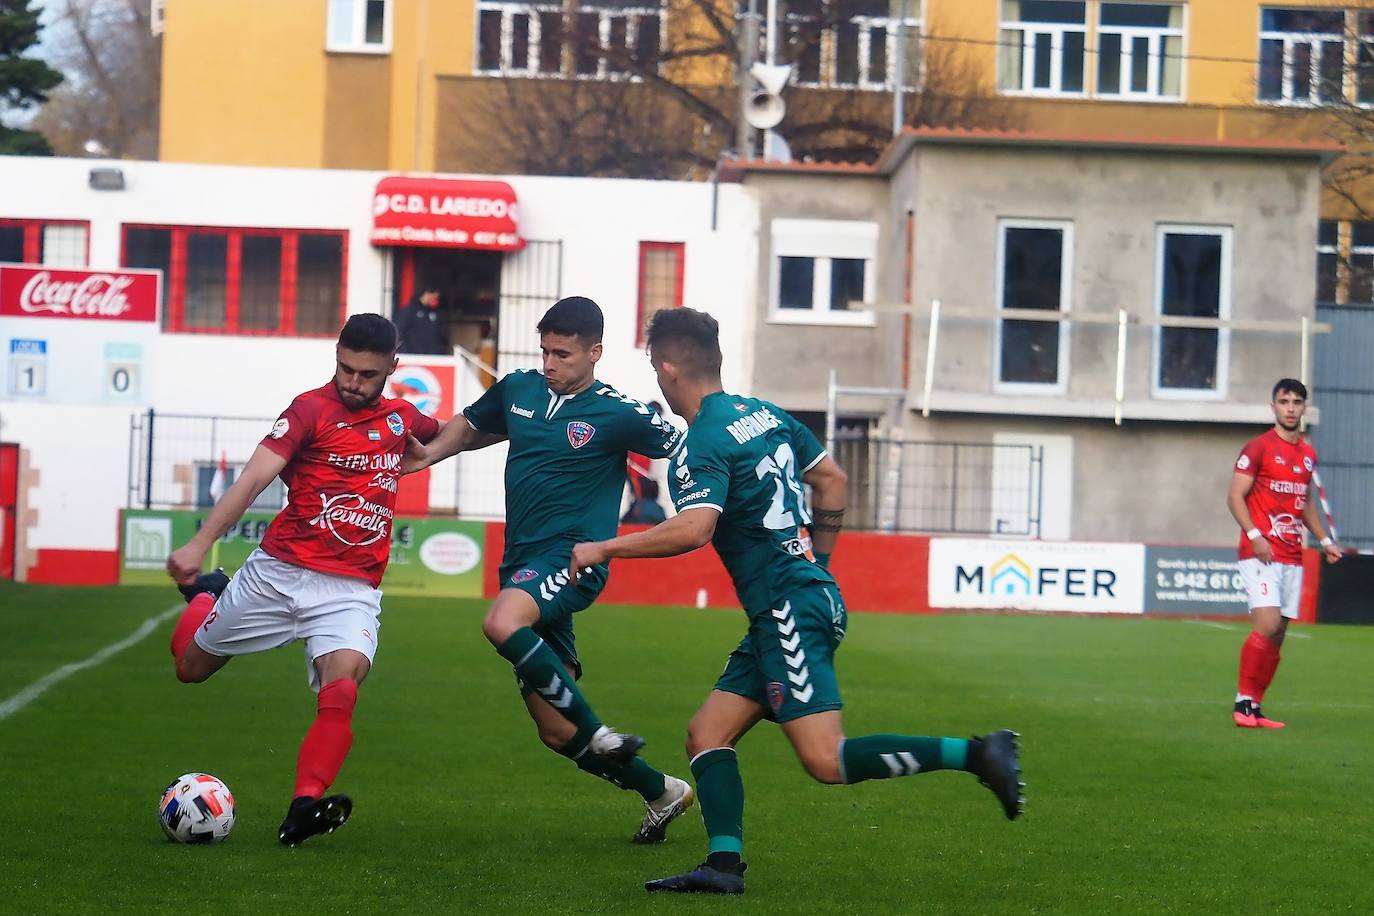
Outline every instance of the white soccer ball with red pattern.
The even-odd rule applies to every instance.
[[[221,841],[229,835],[235,822],[235,803],[232,793],[222,781],[212,775],[201,773],[188,773],[177,778],[165,790],[159,804],[159,822],[163,831],[169,838],[182,843],[213,843]]]

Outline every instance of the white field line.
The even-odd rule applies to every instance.
[[[164,612],[146,620],[129,636],[122,640],[104,647],[85,660],[61,666],[0,703],[0,721],[6,719],[30,704],[50,688],[76,673],[99,665],[111,657],[141,641],[166,620],[180,613],[185,605],[176,605]]]
[[[1206,626],[1227,631],[1234,632],[1241,631],[1246,628],[1240,626],[1204,620],[1194,620],[1190,619],[1185,622]],[[1304,633],[1289,629],[1286,633],[1286,638],[1311,639],[1312,635],[1308,633]]]

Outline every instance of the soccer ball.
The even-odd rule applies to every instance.
[[[212,843],[221,841],[229,835],[235,822],[235,802],[230,790],[222,781],[212,775],[201,773],[188,773],[177,778],[165,789],[159,804],[159,823],[164,833],[171,839],[181,843]]]

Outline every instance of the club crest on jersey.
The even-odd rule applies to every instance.
[[[567,426],[567,435],[570,443],[574,449],[579,449],[587,444],[593,437],[596,429],[591,425],[583,421],[570,421]]]
[[[775,715],[780,712],[786,696],[786,689],[783,684],[776,682],[771,682],[767,684],[766,692],[769,704]]]
[[[386,420],[387,425],[391,432],[396,436],[402,436],[405,432],[405,428],[404,423],[399,413],[393,412],[387,415]]]
[[[1313,464],[1310,457],[1304,456],[1302,460],[1303,466],[1309,473],[1313,471]]]
[[[512,574],[511,581],[514,583],[522,583],[530,581],[534,579],[538,576],[538,572],[534,569],[530,568],[523,568]]]

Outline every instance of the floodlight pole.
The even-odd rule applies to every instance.
[[[753,158],[753,131],[745,117],[752,94],[752,79],[750,71],[755,61],[757,50],[757,0],[749,0],[747,16],[740,31],[741,35],[740,60],[738,75],[739,85],[739,95],[736,157],[743,160]]]

